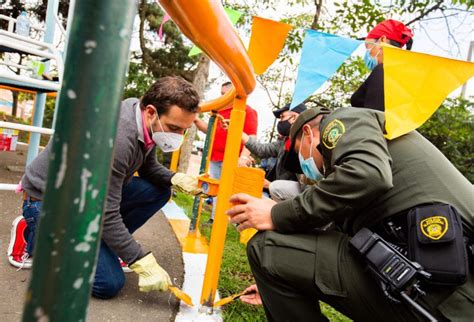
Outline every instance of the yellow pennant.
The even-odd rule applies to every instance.
[[[252,32],[248,50],[249,56],[253,64],[255,75],[262,75],[266,70],[277,58],[285,43],[288,33],[293,27],[287,24],[254,16],[253,19]]]
[[[429,119],[450,93],[474,76],[474,63],[407,51],[389,46],[384,46],[383,51],[384,87],[386,126],[386,138],[394,139],[416,129]]]

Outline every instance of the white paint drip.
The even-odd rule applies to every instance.
[[[109,145],[111,149],[113,146],[113,139],[109,139]]]
[[[54,271],[56,272],[56,273],[60,271],[60,267],[56,267]]]
[[[90,55],[97,46],[97,42],[93,40],[87,40],[84,44],[84,45],[86,48],[85,53]]]
[[[74,248],[76,252],[87,252],[89,251],[91,247],[90,247],[89,243],[85,242],[82,242],[80,243]]]
[[[79,208],[79,212],[82,213],[84,210],[86,198],[86,194],[88,182],[88,180],[92,175],[92,173],[86,169],[84,168],[82,169],[81,180],[81,192]]]
[[[85,268],[89,267],[90,264],[89,261],[87,261],[85,262],[83,267]]]
[[[120,37],[124,39],[126,38],[128,34],[128,30],[126,28],[122,28],[119,33]]]
[[[58,252],[56,251],[52,251],[51,254],[53,256],[57,256]]]
[[[89,159],[90,157],[90,155],[86,153],[85,155],[84,153],[84,159]]]
[[[87,232],[84,238],[85,241],[90,242],[95,241],[96,238],[91,235],[98,233],[100,226],[99,220],[100,222],[100,215],[97,215],[94,220],[91,221],[88,226]]]
[[[77,278],[73,284],[73,288],[75,289],[79,289],[82,286],[83,282],[83,278],[78,278],[78,280]]]
[[[78,204],[79,202],[79,198],[75,198],[73,202],[74,204]]]
[[[37,319],[37,322],[49,322],[50,320],[48,316],[41,307],[37,307],[35,310],[34,314],[36,319]]]
[[[61,162],[59,170],[57,174],[55,185],[55,188],[58,189],[60,188],[64,179],[67,169],[67,153],[68,147],[66,143],[64,143],[62,147],[61,160]]]
[[[99,190],[98,189],[94,189],[93,191],[92,189],[92,197],[94,200],[97,196],[99,192]]]
[[[77,98],[77,96],[74,90],[70,89],[67,90],[67,95],[69,99],[73,100]]]

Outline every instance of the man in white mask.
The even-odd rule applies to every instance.
[[[143,249],[131,235],[166,204],[170,197],[171,185],[192,194],[198,193],[197,179],[183,173],[174,173],[159,163],[156,157],[156,146],[164,152],[170,152],[179,148],[186,130],[191,127],[198,113],[199,95],[191,84],[180,77],[164,77],[157,80],[140,99],[130,98],[123,101],[121,105],[105,212],[102,237],[92,295],[99,298],[112,298],[124,287],[125,279],[120,259],[129,264],[129,267],[139,275],[139,287],[141,291],[167,290],[171,283],[168,273],[160,267],[152,253]],[[17,220],[13,229],[15,233],[10,244],[9,260],[12,265],[26,268],[31,267],[31,260],[25,261],[28,257],[33,258],[34,235],[38,222],[46,180],[47,168],[51,146],[51,142],[27,168],[22,180],[22,184],[24,191],[23,216],[28,228],[20,233]]]

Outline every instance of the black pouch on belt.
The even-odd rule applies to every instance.
[[[409,211],[407,220],[408,224],[408,257],[412,260],[417,262],[425,268],[432,276],[430,283],[441,285],[449,285],[454,286],[463,284],[466,280],[468,272],[468,261],[466,247],[463,237],[462,220],[455,208],[450,205],[444,204],[434,204],[417,207]]]

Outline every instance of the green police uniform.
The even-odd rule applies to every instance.
[[[389,142],[384,137],[384,113],[367,109],[342,108],[324,116],[319,128],[321,143],[318,148],[324,157],[324,179],[314,186],[293,199],[276,204],[270,213],[276,230],[258,233],[248,244],[248,255],[264,304],[269,320],[282,321],[314,321],[321,317],[317,300],[325,301],[354,320],[367,321],[408,321],[420,319],[406,306],[391,303],[383,294],[375,280],[365,269],[365,264],[348,245],[348,239],[362,227],[372,228],[386,218],[404,215],[413,207],[436,202],[450,204],[458,210],[467,228],[473,229],[473,186],[431,143],[415,131]],[[432,314],[441,320],[472,321],[474,314],[474,280],[471,272],[466,283],[459,287],[431,287],[427,296],[419,300]],[[332,221],[336,223],[337,231],[321,231],[316,229]]]

